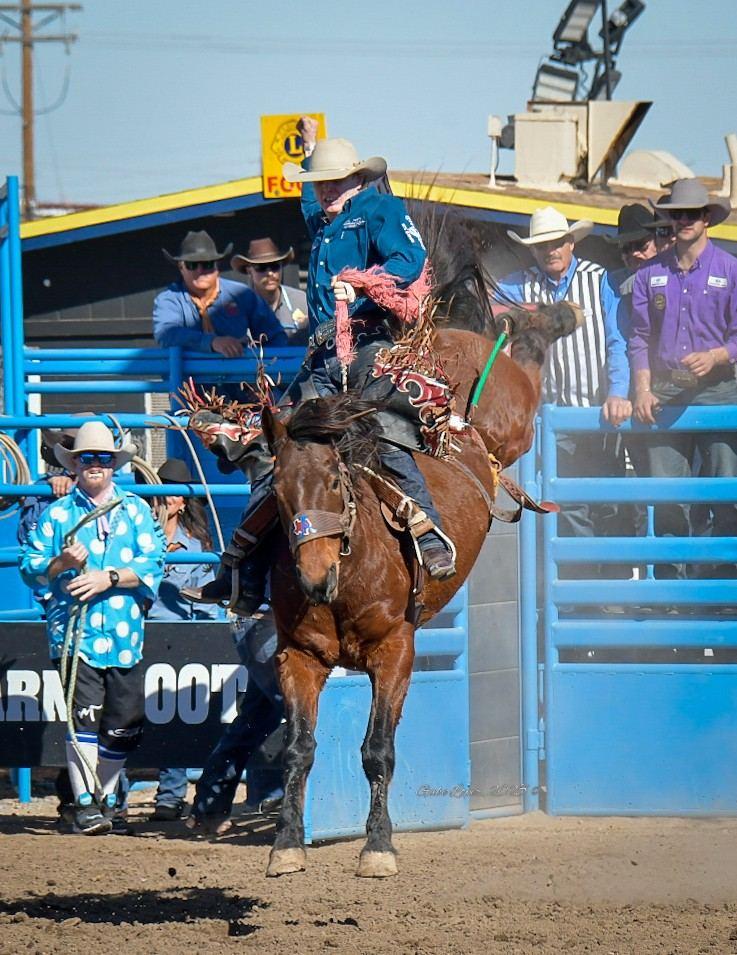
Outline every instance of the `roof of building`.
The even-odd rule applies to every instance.
[[[553,204],[570,219],[591,219],[603,232],[616,225],[619,207],[628,202],[643,201],[663,194],[613,185],[609,188],[552,192],[520,188],[510,181],[499,180],[498,188],[488,188],[488,176],[472,174],[397,172],[391,175],[391,185],[396,195],[439,202],[474,210],[478,216],[520,226],[541,203]],[[263,198],[261,177],[252,177],[175,193],[25,222],[20,226],[23,249],[27,251],[180,221],[288,200]],[[737,214],[734,210],[728,220],[710,231],[714,237],[737,244]],[[721,185],[717,180],[703,179],[705,185],[713,192]]]

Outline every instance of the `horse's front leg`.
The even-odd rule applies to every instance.
[[[405,622],[395,636],[385,639],[371,655],[367,665],[373,690],[371,711],[366,735],[362,747],[363,767],[370,785],[370,809],[367,821],[367,841],[361,852],[357,873],[360,877],[385,877],[397,874],[396,854],[392,844],[392,826],[388,808],[388,792],[395,766],[395,734],[409,685],[414,657],[413,627]]]
[[[291,646],[277,655],[277,666],[284,703],[287,725],[286,744],[284,754],[284,796],[277,826],[277,831],[266,874],[276,876],[303,870],[306,864],[303,815],[306,779],[313,764],[316,745],[314,733],[317,716],[317,705],[319,694],[330,670],[312,656]]]

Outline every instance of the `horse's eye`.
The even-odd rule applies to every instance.
[[[332,489],[333,491],[337,491],[339,489],[340,485],[340,481],[339,477],[335,477],[332,483]]]

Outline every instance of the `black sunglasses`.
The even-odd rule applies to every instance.
[[[216,265],[216,261],[212,260],[207,261],[194,262],[186,261],[184,262],[185,268],[189,271],[196,271],[199,269],[203,271],[211,271],[215,269]]]
[[[675,221],[684,220],[692,222],[702,218],[704,211],[703,207],[699,209],[675,209],[667,210],[669,217]]]
[[[673,229],[667,225],[663,227],[657,227],[655,230],[655,234],[657,237],[664,238],[668,237],[669,238],[673,236]]]
[[[629,242],[623,246],[623,250],[625,253],[644,252],[653,240],[653,236],[649,236],[649,237],[642,239]]]
[[[260,273],[271,272],[281,272],[281,263],[264,263],[262,264],[258,264],[253,266],[254,270]]]
[[[76,457],[83,466],[88,466],[96,463],[103,467],[109,467],[114,463],[115,456],[114,452],[104,451],[87,451],[79,453]]]

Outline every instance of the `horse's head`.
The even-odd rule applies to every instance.
[[[353,470],[359,464],[376,467],[378,463],[377,438],[379,427],[374,416],[374,407],[347,394],[304,402],[285,423],[267,409],[262,416],[263,430],[275,459],[274,487],[283,526],[288,535],[301,586],[309,599],[316,603],[330,603],[337,597],[341,557],[350,554],[350,540],[356,515]]]

